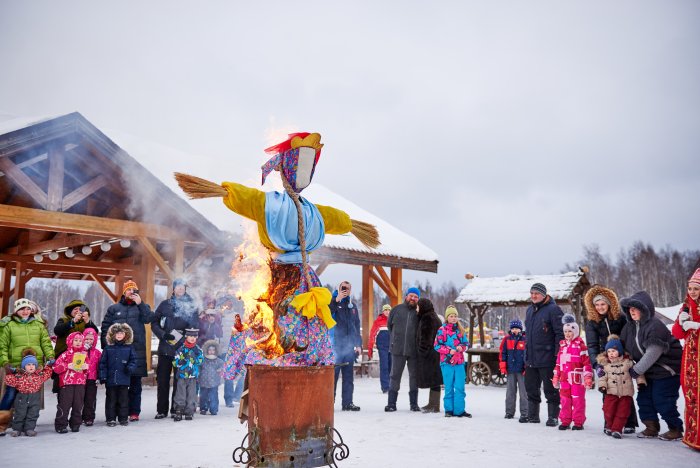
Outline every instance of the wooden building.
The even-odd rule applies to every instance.
[[[13,122],[4,122],[0,139],[0,313],[5,316],[11,308],[10,300],[23,296],[27,282],[34,278],[70,279],[96,281],[114,302],[120,298],[122,285],[129,278],[138,283],[145,301],[153,306],[155,284],[170,285],[174,278],[191,273],[202,263],[213,269],[228,267],[231,250],[227,236],[141,165],[107,136],[77,112],[38,122],[14,122],[17,128],[9,130]]]

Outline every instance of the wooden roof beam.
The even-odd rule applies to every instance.
[[[83,234],[99,236],[134,238],[139,237],[147,237],[166,241],[179,239],[181,237],[169,227],[132,221],[97,217],[59,212],[55,212],[9,205],[0,205],[0,226],[6,226],[19,228]]]
[[[34,157],[22,162],[23,163],[16,164],[16,167],[20,169],[31,166],[39,162],[43,161],[47,159],[47,154],[44,154]],[[0,171],[0,177],[6,176],[4,172]]]
[[[139,242],[150,256],[156,263],[163,273],[172,281],[174,280],[175,276],[173,270],[169,267],[167,263],[159,253],[154,245],[150,241],[149,239],[142,236],[138,237]]]
[[[65,211],[89,196],[106,185],[107,185],[107,180],[104,175],[100,174],[82,186],[67,194],[63,200],[63,211]]]
[[[46,209],[50,211],[63,211],[63,188],[65,172],[64,163],[64,153],[53,148],[49,152],[49,174]]]
[[[57,267],[62,266],[79,268],[81,272],[89,271],[93,269],[114,271],[115,270],[123,270],[132,271],[140,269],[139,265],[119,263],[109,262],[100,262],[89,260],[84,260],[60,258],[54,261],[46,258],[41,262],[35,262],[32,256],[28,255],[24,256],[8,254],[0,254],[0,262],[20,262],[29,265],[38,269],[46,269],[49,267]]]
[[[20,249],[20,255],[32,254],[51,250],[55,250],[63,248],[70,248],[89,244],[100,239],[104,239],[104,236],[72,235],[68,235],[55,239],[48,240],[26,245]]]
[[[14,184],[24,191],[42,208],[46,208],[48,199],[47,194],[30,178],[16,165],[8,158],[0,158],[0,170],[2,170],[8,178],[14,182]]]

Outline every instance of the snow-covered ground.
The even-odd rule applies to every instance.
[[[349,458],[339,463],[339,467],[414,467],[507,465],[511,466],[590,467],[594,466],[629,467],[633,466],[680,467],[700,466],[700,454],[677,442],[637,439],[633,434],[618,441],[604,435],[600,393],[588,391],[587,421],[583,432],[562,431],[539,424],[521,424],[516,420],[503,420],[505,388],[467,386],[467,408],[474,418],[445,418],[441,415],[408,412],[407,380],[403,385],[396,413],[385,413],[386,396],[380,393],[378,379],[355,378],[355,403],[363,408],[357,413],[342,412],[336,403],[335,425],[351,450]],[[2,466],[11,467],[69,466],[92,467],[234,467],[231,456],[233,449],[240,444],[246,429],[237,420],[237,408],[222,407],[218,416],[195,416],[193,421],[154,420],[156,393],[154,387],[144,387],[142,420],[127,427],[106,428],[103,412],[98,410],[96,425],[90,428],[83,427],[79,433],[58,434],[53,431],[55,396],[47,391],[46,409],[41,412],[37,438],[0,438]],[[98,408],[103,407],[105,390],[99,390]],[[427,391],[421,389],[420,404],[427,404]]]

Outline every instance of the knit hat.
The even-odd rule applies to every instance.
[[[693,274],[689,280],[688,283],[690,284],[694,284],[698,286],[700,286],[700,268],[698,268]]]
[[[185,279],[181,278],[176,278],[173,282],[173,289],[177,287],[178,286],[182,286],[180,285],[187,287],[187,283]]]
[[[537,292],[545,296],[547,295],[547,290],[546,286],[541,283],[534,283],[531,287],[530,292]]]
[[[413,293],[414,294],[419,297],[420,297],[420,293],[419,289],[415,287],[410,287],[406,292],[406,296]]]
[[[624,352],[624,349],[621,341],[618,335],[612,334],[608,336],[608,340],[605,346],[605,350],[607,353],[607,350],[613,348],[617,350],[620,356],[622,356]]]
[[[32,354],[27,354],[29,355],[24,356],[21,361],[21,368],[24,369],[26,368],[26,365],[30,364],[34,364],[35,367],[38,366],[38,362],[36,356]]]
[[[391,310],[392,308],[393,307],[389,304],[384,304],[386,305],[383,305],[381,310],[383,311],[387,310]]]
[[[592,303],[594,304],[599,301],[603,301],[609,305],[607,306],[611,306],[612,305],[610,299],[604,295],[602,294],[598,294],[593,298]]]
[[[129,280],[125,282],[123,286],[122,294],[123,296],[126,292],[126,290],[130,288],[133,289],[137,290],[138,288],[137,284],[132,280]]]
[[[189,328],[185,330],[185,334],[186,338],[188,336],[198,337],[199,329],[193,328]]]
[[[446,309],[444,315],[446,320],[450,315],[454,315],[458,317],[459,315],[457,308],[453,305],[449,305]]]
[[[522,323],[518,318],[511,320],[509,324],[509,329],[517,328],[521,330],[522,332],[523,328],[523,324]]]
[[[566,314],[562,317],[563,329],[565,331],[572,331],[575,337],[578,337],[580,333],[579,325],[576,322],[576,318],[571,314]]]
[[[31,301],[25,298],[21,298],[17,300],[16,300],[14,304],[14,311],[15,313],[22,309],[26,307],[28,307],[32,308]]]

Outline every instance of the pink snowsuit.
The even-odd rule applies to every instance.
[[[584,342],[580,337],[576,337],[570,343],[565,340],[561,341],[554,372],[559,377],[560,389],[560,402],[561,406],[560,415],[561,424],[567,426],[573,421],[575,426],[583,426],[586,418],[585,413],[585,404],[586,380],[592,381],[592,370],[587,348]]]

